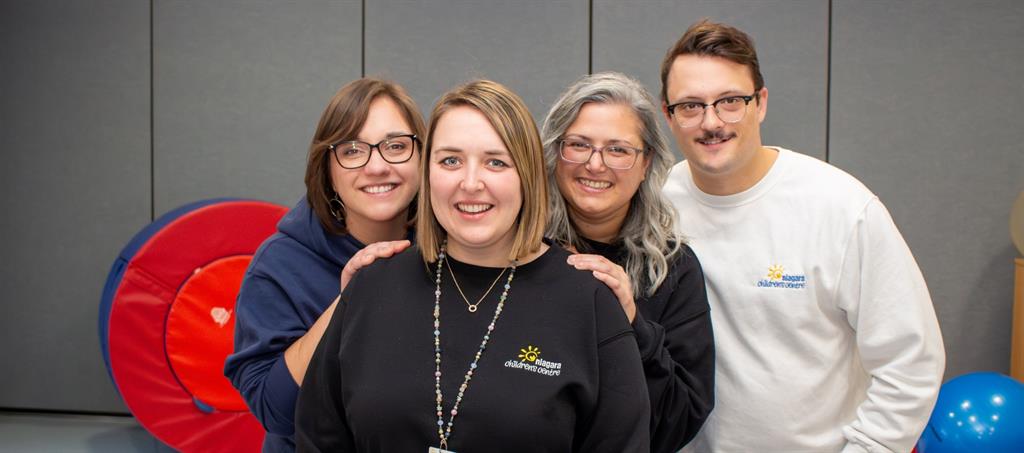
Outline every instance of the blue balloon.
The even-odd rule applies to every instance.
[[[923,434],[917,444],[917,453],[956,453],[967,452],[1018,453],[1024,451],[1024,384],[1005,375],[989,372],[962,375],[944,384],[940,391],[936,405]]]

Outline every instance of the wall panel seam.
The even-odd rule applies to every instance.
[[[593,56],[594,52],[593,41],[593,0],[588,0],[588,71],[587,69],[588,75],[593,73]]]
[[[362,0],[362,7],[359,15],[361,22],[359,25],[359,77],[367,77],[367,0]]]
[[[833,17],[833,0],[828,0],[827,27],[826,72],[826,115],[824,152],[825,158],[825,162],[830,162],[830,137],[831,119],[832,65],[832,59],[833,45],[832,41]]]
[[[154,35],[154,6],[155,0],[150,0],[149,5],[149,77],[149,125],[150,135],[149,139],[150,151],[150,221],[155,221],[155,96],[154,79],[155,67],[154,62],[155,58]]]

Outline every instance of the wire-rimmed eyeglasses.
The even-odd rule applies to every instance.
[[[560,156],[563,160],[574,163],[586,163],[591,159],[594,153],[599,153],[605,166],[612,169],[625,170],[632,168],[642,150],[628,146],[617,144],[612,144],[602,147],[598,147],[581,139],[569,138],[559,141]]]

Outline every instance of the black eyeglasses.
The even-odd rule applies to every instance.
[[[681,102],[667,106],[668,113],[672,115],[679,127],[686,128],[697,126],[703,121],[705,111],[707,107],[713,107],[716,114],[720,120],[726,123],[736,123],[742,120],[746,112],[746,106],[754,99],[758,98],[758,92],[748,96],[730,96],[719,99],[709,104],[692,101]]]
[[[406,134],[390,137],[375,144],[371,144],[356,140],[340,142],[328,146],[338,164],[345,169],[357,169],[363,167],[369,162],[373,149],[377,149],[382,158],[387,162],[393,164],[398,164],[406,162],[411,158],[421,142],[415,134]]]

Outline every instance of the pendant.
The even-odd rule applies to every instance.
[[[436,447],[429,447],[428,449],[428,453],[456,453],[456,452]]]
[[[475,313],[477,310],[477,306],[475,305],[468,305],[468,308],[467,308],[470,313]]]

